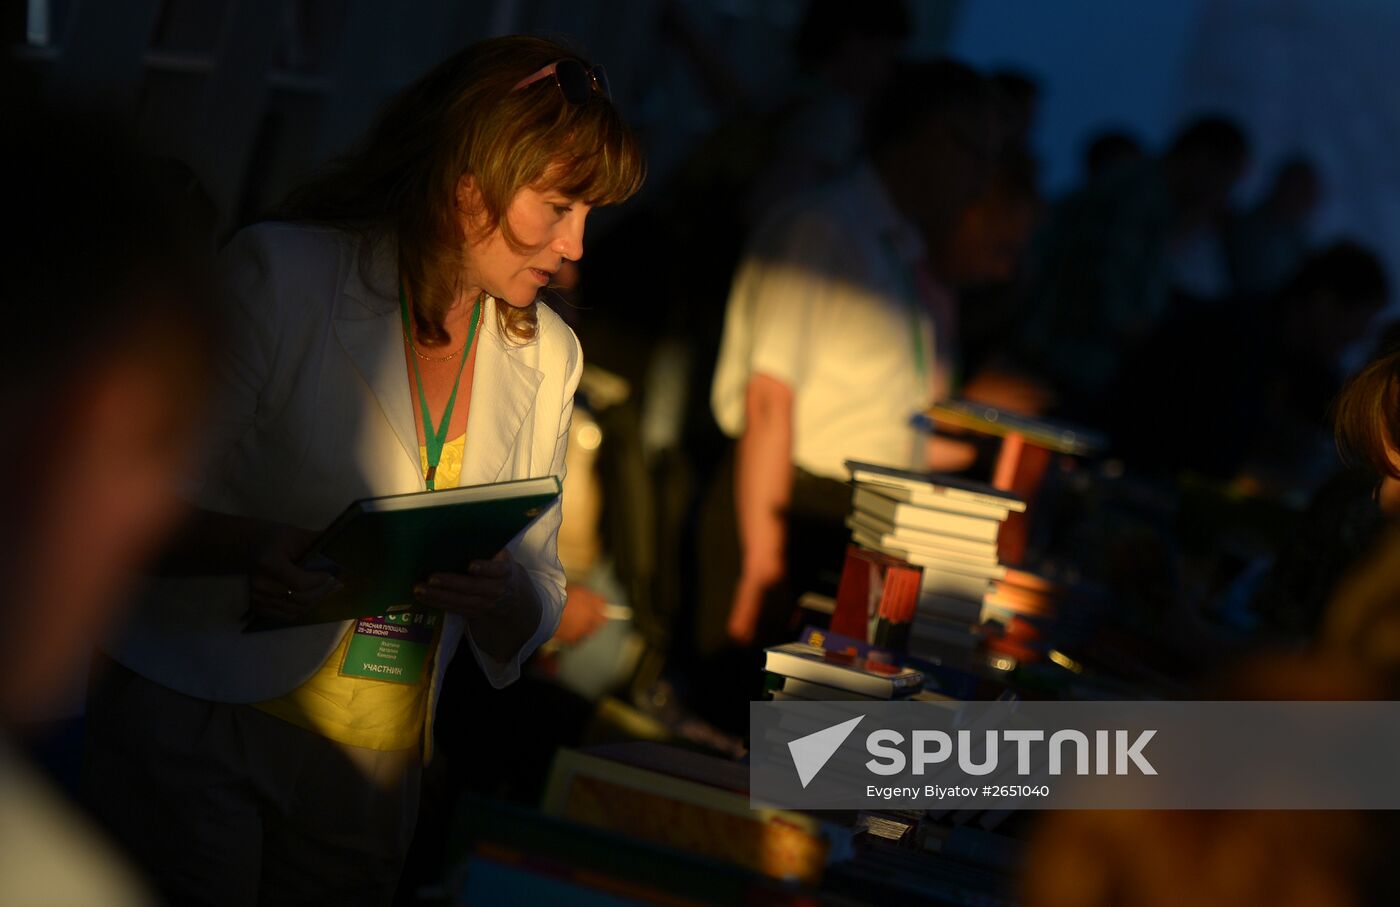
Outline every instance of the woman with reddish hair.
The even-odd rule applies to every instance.
[[[640,187],[644,169],[637,142],[611,102],[604,71],[552,41],[511,36],[477,43],[444,62],[392,101],[360,149],[293,194],[275,218],[239,232],[223,255],[229,354],[218,366],[219,392],[203,471],[186,489],[199,514],[138,607],[129,632],[106,648],[112,662],[93,693],[89,777],[98,807],[175,903],[388,903],[415,825],[420,768],[430,751],[438,686],[459,642],[496,688],[516,680],[522,660],[553,633],[564,601],[564,575],[556,554],[557,504],[492,559],[473,562],[465,574],[434,574],[402,606],[422,628],[423,665],[394,679],[354,675],[347,655],[371,619],[242,633],[248,611],[268,619],[290,618],[333,588],[334,578],[295,563],[311,537],[356,498],[562,474],[568,428],[583,357],[572,331],[538,298],[562,264],[582,257],[584,222],[593,207],[622,202]]]

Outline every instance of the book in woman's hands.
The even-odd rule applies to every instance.
[[[248,632],[374,616],[413,602],[413,586],[434,573],[465,573],[471,561],[492,558],[560,497],[561,485],[557,477],[549,477],[365,499],[352,503],[314,542],[300,561],[302,568],[332,573],[340,583],[335,591],[318,601],[292,622],[276,622],[254,618],[246,628]]]

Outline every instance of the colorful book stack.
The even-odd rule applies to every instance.
[[[822,701],[875,701],[907,698],[919,692],[923,685],[924,675],[919,671],[849,653],[832,651],[802,643],[789,643],[766,650],[765,670],[769,673],[772,698],[776,701],[799,700]]]
[[[882,557],[879,599],[866,592],[867,619],[875,619],[866,636],[899,648],[905,641],[910,654],[934,654],[947,645],[971,647],[979,641],[984,600],[994,581],[1002,580],[1006,571],[997,558],[997,534],[1010,514],[1026,510],[1024,501],[982,483],[847,460],[853,483],[852,510],[847,522],[855,546]],[[848,596],[838,595],[838,612],[846,609],[841,632],[851,632],[854,588],[843,570],[842,585]],[[869,569],[870,559],[858,552],[848,556],[846,568],[853,573]],[[917,596],[910,602],[905,594],[909,573],[918,572]]]

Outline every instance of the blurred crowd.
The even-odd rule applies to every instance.
[[[734,113],[664,185],[652,186],[581,263],[579,331],[592,367],[622,376],[634,393],[606,415],[602,458],[608,539],[653,645],[669,653],[673,666],[695,663],[697,698],[714,682],[708,658],[730,656],[754,635],[731,620],[736,588],[758,529],[721,510],[734,495],[736,460],[763,426],[746,379],[791,369],[760,349],[762,326],[735,327],[763,318],[759,296],[814,299],[835,283],[861,279],[843,258],[882,212],[839,207],[832,188],[873,167],[913,245],[905,255],[931,338],[935,398],[952,396],[1100,430],[1111,440],[1107,460],[1144,485],[1178,497],[1200,488],[1297,514],[1309,505],[1336,510],[1337,487],[1355,486],[1363,504],[1375,479],[1344,469],[1334,444],[1331,408],[1347,375],[1385,350],[1390,279],[1363,236],[1314,240],[1313,221],[1326,196],[1327,175],[1303,155],[1258,163],[1242,126],[1224,115],[1203,115],[1183,124],[1160,150],[1124,129],[1086,136],[1080,185],[1053,199],[1040,189],[1034,146],[1039,84],[1026,72],[977,72],[953,61],[912,65],[901,62],[910,19],[901,3],[812,4],[796,38],[804,75],[787,100],[767,108],[744,109],[741,98],[716,99]],[[861,398],[886,421],[899,376],[860,377],[871,359],[897,360],[908,347],[903,335],[863,347],[862,318],[853,317],[839,338],[849,371],[825,385],[820,363],[781,382],[793,396],[793,499],[769,503],[790,513],[795,535],[841,511],[845,501],[819,481],[840,477],[803,448],[824,429],[825,463],[862,453],[859,422],[827,413],[805,423],[804,387],[844,412]],[[1291,634],[1311,633],[1321,592],[1313,591],[1308,621],[1280,599],[1277,571],[1298,571],[1298,561],[1253,550],[1234,570],[1250,627],[1272,621]],[[989,452],[967,439],[917,464],[987,477]],[[829,534],[802,536],[828,574],[841,549]],[[1245,207],[1238,196],[1247,172],[1272,167],[1263,196]],[[815,362],[823,340],[795,327],[792,342]],[[805,573],[783,599],[824,586]],[[1176,596],[1202,590],[1160,576]],[[871,265],[868,281],[876,294],[887,276]],[[1184,542],[1154,534],[1173,556]],[[807,472],[814,472],[815,497],[802,497]],[[1308,584],[1291,575],[1282,584],[1294,592]],[[1269,545],[1301,544],[1279,532]],[[736,346],[745,365],[731,377]]]

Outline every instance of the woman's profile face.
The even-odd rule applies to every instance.
[[[469,285],[477,287],[515,307],[525,307],[534,302],[541,288],[553,282],[555,274],[566,261],[576,261],[582,257],[584,225],[590,206],[554,190],[525,187],[514,196],[503,217],[522,249],[518,251],[508,243],[500,225],[480,240],[479,231],[468,228],[467,264]]]

